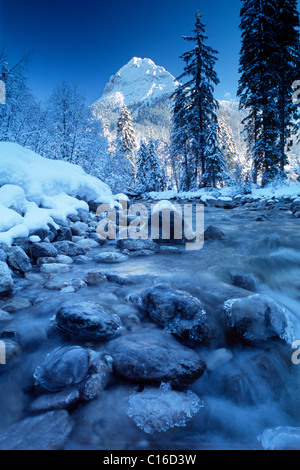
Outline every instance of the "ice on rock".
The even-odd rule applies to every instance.
[[[290,345],[294,340],[294,327],[288,311],[281,305],[266,295],[255,294],[245,298],[227,300],[224,305],[224,310],[226,317],[227,327],[231,330],[232,334],[242,340],[251,341],[265,341],[271,338],[278,337]]]
[[[156,432],[165,432],[170,429],[176,427],[184,427],[199,411],[204,405],[197,395],[190,391],[184,392],[173,391],[170,386],[165,384],[158,388],[146,388],[140,393],[135,393],[130,396],[129,401],[128,415],[138,427],[148,434],[152,434]]]
[[[300,446],[300,428],[285,426],[271,429],[268,429],[264,431],[262,435],[258,437],[258,440],[261,444],[264,450],[299,450]]]

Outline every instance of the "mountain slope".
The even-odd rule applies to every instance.
[[[102,120],[108,131],[114,133],[117,121],[121,110],[124,104],[128,107],[132,115],[137,138],[150,138],[168,140],[171,123],[171,106],[170,97],[176,89],[177,83],[174,77],[162,67],[155,64],[151,59],[134,57],[114,75],[110,79],[105,88],[102,96],[92,106],[95,116]]]

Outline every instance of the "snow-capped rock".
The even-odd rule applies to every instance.
[[[102,95],[92,106],[93,111],[96,117],[100,119],[109,132],[108,137],[113,139],[116,131],[116,125],[120,115],[123,106],[126,105],[131,113],[137,140],[150,138],[161,139],[168,141],[170,133],[171,121],[171,102],[170,97],[175,91],[178,84],[173,76],[162,67],[155,64],[151,59],[134,57],[114,75],[110,79],[106,86]]]
[[[30,150],[14,143],[0,142],[0,241],[10,246],[15,238],[27,238],[30,234],[37,235],[36,231],[43,230],[49,231],[49,226],[58,227],[53,219],[64,221],[69,214],[77,214],[78,210],[88,211],[89,207],[85,201],[112,202],[112,194],[110,188],[100,180],[85,173],[80,166],[61,161],[44,158]]]
[[[173,76],[162,67],[155,64],[151,59],[134,57],[114,75],[110,79],[104,90],[102,97],[94,104],[95,106],[103,104],[105,102],[110,101],[112,105],[121,107],[125,104],[127,106],[138,105],[139,107],[152,105],[158,99],[162,99],[162,97],[170,97],[175,90],[178,84]]]

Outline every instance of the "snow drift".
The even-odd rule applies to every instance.
[[[113,202],[110,188],[98,179],[85,173],[81,167],[66,162],[50,160],[42,157],[30,150],[13,143],[0,143],[0,242],[10,245],[16,237],[27,237],[41,227],[46,229],[48,224],[56,225],[54,219],[64,221],[68,215],[77,213],[78,208],[88,210],[88,204],[83,200],[78,200],[77,196],[88,201],[95,201],[101,203]]]

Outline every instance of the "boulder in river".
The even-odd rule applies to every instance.
[[[224,307],[226,318],[226,323],[229,330],[230,334],[240,340],[248,342],[262,342],[275,338],[279,338],[291,344],[294,338],[293,326],[287,310],[268,296],[257,294],[253,295],[245,298],[233,299],[225,302]]]
[[[53,244],[45,242],[41,242],[39,243],[33,243],[30,249],[31,255],[34,258],[54,258],[58,255],[58,251],[57,250]]]
[[[204,234],[204,239],[205,241],[210,240],[223,240],[225,239],[225,235],[218,227],[212,226],[208,226],[205,231]]]
[[[94,257],[94,260],[99,263],[107,263],[112,264],[117,263],[121,263],[127,260],[128,256],[119,252],[115,251],[111,252],[104,252],[99,254]]]
[[[92,302],[78,302],[76,303],[71,301],[64,304],[59,310],[56,315],[56,323],[59,329],[75,338],[82,340],[93,341],[104,341],[109,339],[122,333],[123,327],[119,316],[110,312],[99,304]]]
[[[122,250],[126,250],[130,252],[134,252],[144,250],[149,250],[152,252],[157,252],[159,251],[159,247],[155,241],[148,239],[121,239],[117,241],[117,247]]]
[[[13,424],[0,434],[0,450],[52,450],[61,449],[66,441],[72,430],[72,424],[69,413],[63,409],[58,411],[51,411],[41,415],[27,418],[20,422]]]
[[[35,385],[38,390],[52,392],[59,392],[65,390],[76,389],[79,393],[79,397],[84,400],[90,400],[96,397],[106,386],[111,369],[111,365],[99,354],[79,346],[68,346],[66,347],[60,347],[48,354],[43,363],[34,371]],[[66,403],[69,407],[69,398]],[[73,397],[72,402],[76,399]],[[64,400],[60,400],[62,404]]]
[[[202,376],[205,370],[205,364],[196,352],[180,344],[169,334],[163,331],[154,329],[148,329],[135,333],[124,335],[110,342],[108,348],[113,359],[114,373],[133,382],[152,383],[170,382],[174,387],[183,388],[192,383]]]
[[[12,291],[14,284],[12,277],[11,272],[9,268],[5,262],[0,261],[0,294],[6,294]]]
[[[154,322],[167,329],[167,331],[177,336],[181,339],[193,343],[207,343],[211,341],[213,333],[208,321],[207,314],[201,301],[185,291],[181,291],[174,288],[168,284],[162,283],[144,290],[141,295],[141,306],[147,311]]]
[[[58,241],[53,243],[53,246],[57,249],[59,253],[70,257],[73,257],[86,254],[86,251],[82,248],[78,246],[74,243],[68,240],[63,240],[65,241]]]

